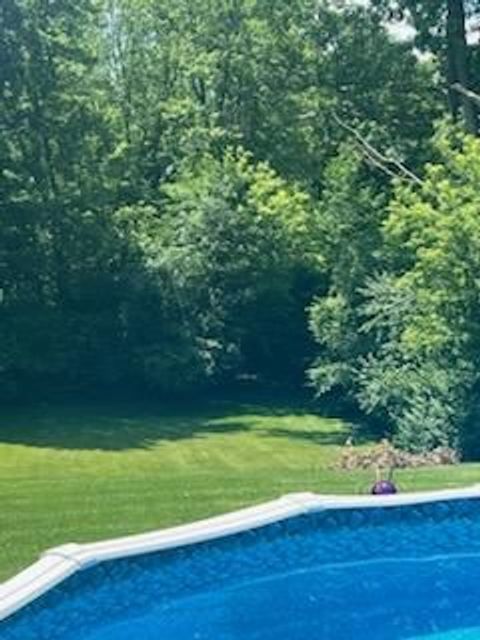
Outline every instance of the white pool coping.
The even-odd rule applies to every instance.
[[[335,509],[369,508],[388,507],[471,498],[480,498],[480,484],[465,488],[426,492],[409,493],[384,496],[357,496],[323,495],[311,493],[298,493],[288,494],[278,499],[223,515],[171,528],[89,544],[68,544],[45,551],[39,560],[15,576],[0,585],[0,621],[4,620],[76,572],[101,562],[183,546],[223,537],[253,529],[299,515]]]

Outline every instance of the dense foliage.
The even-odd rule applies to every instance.
[[[447,445],[475,447],[478,340],[477,298],[480,261],[480,158],[476,64],[480,54],[467,29],[480,11],[475,0],[338,2],[319,1],[199,0],[1,0],[0,13],[0,377],[2,397],[14,397],[33,387],[60,389],[145,388],[166,394],[249,379],[266,384],[304,386],[306,377],[317,393],[348,401],[405,448],[421,450]],[[415,40],[400,41],[389,34],[392,20],[408,20],[416,29]]]

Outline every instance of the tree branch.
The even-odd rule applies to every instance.
[[[459,83],[455,83],[451,85],[451,89],[461,94],[469,99],[477,105],[480,106],[480,96],[471,90],[465,87]]]
[[[353,136],[369,160],[376,166],[381,169],[390,176],[400,177],[421,186],[424,182],[404,164],[399,160],[395,158],[390,158],[379,151],[353,127],[342,120],[337,113],[333,113],[333,118],[339,125]],[[390,167],[394,166],[395,170]]]

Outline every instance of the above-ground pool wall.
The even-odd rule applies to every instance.
[[[309,493],[290,494],[270,502],[224,515],[173,528],[90,544],[68,544],[46,551],[37,562],[0,586],[0,621],[10,616],[78,571],[102,562],[179,547],[221,538],[261,527],[297,516],[327,510],[377,508],[394,507],[453,500],[480,498],[480,484],[467,488],[450,490],[382,496],[326,496]]]

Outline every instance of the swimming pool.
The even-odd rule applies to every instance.
[[[2,585],[0,640],[292,640],[395,639],[468,640],[480,638],[480,488],[465,490],[383,498],[331,498],[305,494],[288,496],[260,507],[165,532],[90,545],[64,547],[51,552],[19,578]],[[61,564],[67,577],[63,581],[58,568],[49,576],[53,563]]]

